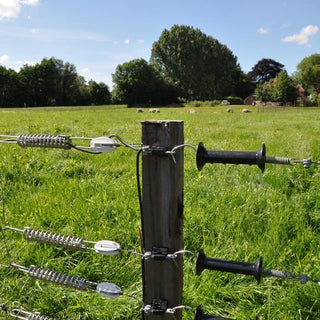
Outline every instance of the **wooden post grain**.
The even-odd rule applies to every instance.
[[[159,152],[143,152],[142,163],[142,186],[143,190],[142,209],[142,243],[144,252],[152,251],[154,247],[167,248],[169,254],[183,249],[183,148],[175,150],[175,163],[170,155]],[[183,258],[180,254],[177,259],[156,260],[156,259],[142,259],[143,285],[143,300],[144,306],[153,304],[156,299],[167,301],[167,307],[172,308],[182,304],[183,279]],[[170,150],[174,147],[184,143],[183,130],[183,121],[144,121],[142,125],[142,142],[144,146],[161,147],[166,147]],[[143,319],[172,320],[172,314],[161,314],[147,313],[143,311]],[[174,315],[176,320],[182,320],[182,310],[177,310]]]

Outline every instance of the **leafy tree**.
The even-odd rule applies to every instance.
[[[81,104],[83,105],[98,104],[110,103],[110,93],[106,84],[93,82],[88,87],[84,78],[78,75],[75,66],[68,62],[64,63],[62,60],[51,57],[50,59],[45,58],[34,66],[24,65],[18,73],[13,70],[0,66],[0,107],[23,106],[69,105]]]
[[[67,62],[65,64],[62,60],[51,57],[50,59],[44,58],[41,63],[34,66],[25,65],[19,72],[19,78],[23,88],[25,104],[29,106],[52,105],[76,105],[81,94],[80,89],[82,82],[77,73],[74,65]]]
[[[259,60],[252,69],[247,75],[247,78],[251,81],[257,83],[262,82],[266,82],[276,77],[278,73],[284,70],[284,65],[272,59],[264,59],[266,58]]]
[[[234,91],[233,94],[238,97],[240,97],[243,99],[244,99],[254,92],[255,88],[255,85],[251,82],[248,79],[243,71],[238,66],[238,72],[235,72],[235,73],[233,77],[235,83],[234,87]]]
[[[320,93],[320,54],[314,54],[310,56],[305,58],[298,64],[297,69],[296,77],[297,81],[301,83],[306,90],[310,93]]]
[[[27,106],[33,106],[46,105],[46,102],[42,94],[41,78],[40,74],[39,63],[34,66],[24,65],[20,70],[18,74],[19,79],[22,87],[22,91],[24,103]]]
[[[298,93],[294,82],[288,75],[286,71],[281,71],[277,76],[275,79],[269,80],[272,82],[271,91],[271,98],[275,101],[282,103],[291,102],[295,101],[297,99],[297,95]]]
[[[267,101],[271,101],[270,86],[270,85],[268,82],[266,83],[259,82],[261,83],[258,83],[254,92],[255,92],[255,94],[256,100],[265,102]]]
[[[276,78],[272,79],[267,82],[263,83],[259,83],[256,88],[255,93],[257,100],[266,101],[271,101],[278,102],[282,104],[289,102],[294,102],[297,98],[298,93],[294,82],[288,75],[286,71],[281,71]]]
[[[157,71],[143,59],[135,59],[117,66],[115,73],[112,76],[115,86],[112,95],[113,102],[131,104],[158,104],[165,103],[165,94],[171,91],[171,97],[174,89],[163,81]]]
[[[56,103],[58,105],[76,105],[77,99],[80,93],[80,87],[81,83],[79,82],[79,78],[76,69],[76,67],[68,62],[64,63],[60,60],[52,58],[54,62],[59,75],[58,77]]]
[[[92,80],[88,82],[90,83],[88,88],[90,96],[91,103],[96,105],[100,105],[109,104],[111,96],[110,93],[108,86],[102,82],[98,83]]]
[[[180,89],[184,97],[190,99],[207,99],[219,96],[228,95],[232,93],[235,85],[234,74],[238,72],[238,68],[237,59],[227,47],[221,44],[216,39],[206,35],[199,30],[188,26],[183,26],[175,25],[169,30],[165,29],[160,36],[159,40],[153,43],[150,62],[160,73],[165,80]]]
[[[21,94],[21,87],[17,74],[14,70],[10,69],[6,69],[5,67],[1,66],[0,67],[0,107],[6,107],[23,106]]]

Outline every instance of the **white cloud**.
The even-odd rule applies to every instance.
[[[143,44],[144,42],[144,40],[140,39],[141,40],[137,40],[138,45],[139,44]]]
[[[0,56],[0,63],[4,63],[8,61],[9,60],[9,56],[5,54],[5,55]]]
[[[20,0],[21,5],[22,4],[29,5],[37,5],[39,2],[39,0]]]
[[[34,28],[32,30],[31,28],[31,33],[34,34],[38,34],[39,32],[39,30]]]
[[[21,11],[22,4],[23,5],[37,5],[39,2],[39,0],[0,0],[0,20],[7,18],[8,19],[12,19],[18,17]]]
[[[309,25],[301,29],[300,33],[289,36],[286,37],[281,40],[284,42],[295,42],[299,44],[300,45],[308,45],[309,43],[309,37],[317,34],[319,30],[319,27],[316,25]]]
[[[130,45],[130,40],[128,39],[123,42],[128,45],[129,43]]]
[[[258,29],[258,32],[262,35],[268,34],[269,32],[269,30],[265,28],[261,27]]]

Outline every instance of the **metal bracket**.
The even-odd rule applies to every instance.
[[[165,260],[168,254],[168,248],[164,247],[153,247],[152,250],[151,254],[151,258],[155,260]]]
[[[156,155],[161,156],[166,155],[166,152],[172,149],[169,148],[171,147],[166,146],[162,146],[152,145],[150,146],[149,146],[145,149],[143,149],[143,154],[146,155]]]
[[[157,299],[153,299],[152,302],[150,310],[150,314],[151,313],[158,315],[166,313],[168,306],[168,302],[167,300]]]

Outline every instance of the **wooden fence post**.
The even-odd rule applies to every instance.
[[[170,254],[183,249],[183,152],[183,148],[177,149],[174,155],[175,163],[170,154],[166,154],[161,151],[163,146],[169,150],[184,143],[183,130],[183,121],[144,121],[142,125],[142,142],[144,146],[150,146],[155,151],[144,151],[142,159],[142,186],[143,190],[142,209],[142,241],[144,252],[166,252]],[[143,305],[152,305],[157,309],[163,303],[168,309],[182,304],[183,279],[183,257],[179,254],[177,259],[161,259],[161,254],[156,258],[142,259],[143,285]],[[172,320],[172,314],[142,311],[143,319]],[[182,310],[177,310],[174,315],[176,320],[182,320]]]

